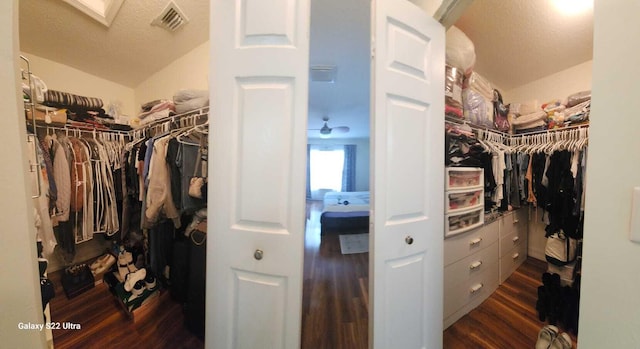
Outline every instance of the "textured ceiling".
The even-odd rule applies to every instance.
[[[517,87],[592,59],[593,45],[593,11],[590,10],[581,15],[571,16],[560,13],[551,0],[476,0],[467,9],[455,25],[463,31],[474,42],[477,60],[474,69],[487,78],[499,88],[506,90]]]
[[[62,63],[92,74],[133,88],[166,65],[208,40],[209,34],[209,0],[174,0],[183,11],[190,21],[187,25],[173,33],[149,24],[162,11],[169,0],[125,0],[109,29],[61,0],[20,0],[19,18],[20,44],[22,51]]]

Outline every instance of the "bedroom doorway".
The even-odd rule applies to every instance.
[[[370,79],[370,2],[361,0],[311,1],[308,120],[307,176],[307,191],[303,283],[301,348],[368,348],[369,314],[368,310],[369,264],[368,241],[369,209],[368,205],[370,153],[369,131]],[[332,216],[327,224],[327,215]],[[337,216],[346,216],[345,220]]]

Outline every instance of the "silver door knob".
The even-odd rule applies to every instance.
[[[257,249],[254,253],[254,258],[257,260],[261,260],[263,257],[263,251],[259,249]]]
[[[407,236],[405,239],[405,242],[409,245],[411,245],[414,241],[414,240],[411,236]]]

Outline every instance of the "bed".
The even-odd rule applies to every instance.
[[[369,203],[370,195],[368,191],[360,191],[358,192],[330,192],[326,193],[323,200],[324,208],[320,218],[321,228],[321,235],[331,232],[344,233],[361,233],[369,230],[369,214],[370,208]]]

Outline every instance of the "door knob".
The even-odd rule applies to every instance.
[[[259,249],[257,249],[254,253],[254,258],[257,260],[261,260],[263,257],[263,251]]]
[[[407,236],[405,239],[405,242],[409,245],[411,245],[414,241],[414,240],[411,236]]]

